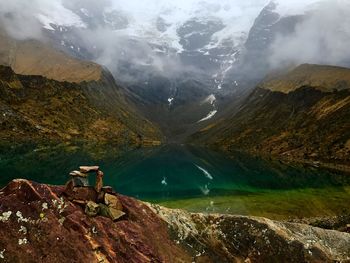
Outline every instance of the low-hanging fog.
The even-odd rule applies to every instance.
[[[350,41],[350,1],[344,0],[332,0],[328,1],[323,1],[313,7],[316,9],[300,23],[295,27],[295,32],[289,35],[279,35],[274,42],[271,47],[272,54],[270,60],[272,67],[280,67],[281,65],[290,63],[297,64],[305,63],[326,64],[350,66],[350,51],[349,47]]]
[[[192,55],[199,50],[204,57],[206,49],[186,50],[178,32],[180,27],[194,19],[198,21],[209,20],[208,27],[216,23],[217,28],[210,37],[209,44],[204,48],[220,48],[229,39],[231,45],[244,50],[244,43],[255,20],[261,11],[270,1],[266,0],[224,0],[219,2],[215,0],[146,0],[142,1],[136,0],[121,1],[117,0],[31,0],[0,0],[0,24],[11,37],[21,40],[30,38],[46,40],[47,36],[42,30],[53,31],[61,27],[70,28],[69,33],[79,40],[79,46],[71,48],[87,50],[90,56],[81,54],[109,68],[120,80],[131,81],[136,75],[129,72],[136,71],[141,75],[145,72],[168,77],[180,75],[184,72],[202,72],[196,63],[184,63],[182,54]],[[276,12],[282,16],[304,15],[291,34],[278,34],[269,49],[269,64],[271,69],[290,64],[313,63],[340,65],[349,65],[350,57],[350,16],[350,2],[346,0],[278,0]],[[189,38],[197,32],[189,32],[184,36]],[[205,35],[205,29],[201,28],[198,36]]]

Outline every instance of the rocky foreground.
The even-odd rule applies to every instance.
[[[236,216],[193,214],[178,210],[173,210],[149,204],[111,192],[110,195],[116,196],[124,215],[116,220],[101,215],[93,216],[86,215],[86,204],[69,199],[64,193],[64,186],[50,186],[23,180],[14,180],[0,191],[0,262],[7,262],[201,262],[350,262],[350,233],[321,229],[302,224],[284,223],[261,218]],[[86,195],[86,199],[95,199],[94,195]]]

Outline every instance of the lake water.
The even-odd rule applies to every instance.
[[[99,165],[105,174],[104,183],[111,186],[120,193],[135,197],[143,200],[155,202],[173,208],[183,208],[190,211],[203,212],[214,212],[261,216],[278,219],[320,216],[329,216],[350,211],[350,176],[312,168],[286,166],[278,162],[269,162],[243,154],[238,154],[232,158],[228,158],[222,153],[213,152],[206,149],[176,145],[172,145],[157,148],[136,150],[119,155],[104,153],[102,157],[91,156],[91,151],[83,151],[74,147],[69,149],[61,147],[37,148],[30,146],[18,148],[1,148],[0,155],[0,183],[2,187],[15,178],[27,178],[41,183],[56,184],[64,184],[68,178],[68,173],[82,165]]]

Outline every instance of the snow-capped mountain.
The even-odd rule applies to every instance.
[[[347,47],[339,47],[340,39],[350,36],[349,28],[350,20],[340,11],[346,12],[347,8],[340,8],[332,10],[344,18],[341,24],[334,23],[333,28],[327,28],[327,12],[322,12],[330,6],[320,5],[320,0],[246,0],[224,0],[219,3],[215,0],[144,1],[132,0],[125,2],[105,0],[101,1],[83,0],[56,0],[42,5],[42,0],[36,0],[33,5],[26,4],[31,15],[27,15],[26,9],[17,10],[14,5],[6,10],[0,10],[1,23],[12,33],[23,38],[27,37],[26,24],[32,24],[31,28],[40,27],[40,35],[36,30],[31,37],[49,40],[53,45],[67,53],[82,59],[92,60],[107,67],[123,87],[130,100],[152,120],[163,125],[167,128],[175,125],[203,127],[213,119],[218,118],[226,112],[225,108],[229,103],[232,108],[237,103],[270,71],[291,64],[313,62],[337,64],[340,60],[339,55],[332,52],[332,43],[327,39],[334,39],[338,48],[346,53]],[[324,41],[321,30],[312,30],[321,34],[304,39],[308,32],[303,29],[323,27],[334,33]],[[309,58],[295,48],[304,45],[303,41],[311,43],[306,52],[321,43]],[[320,50],[323,51],[322,61],[318,61]],[[215,104],[207,99],[215,97]],[[337,2],[346,4],[346,0],[337,0]],[[313,12],[317,9],[321,10],[316,16]],[[181,133],[188,128],[182,128],[177,133]],[[36,2],[40,2],[40,8],[36,8]],[[324,16],[325,23],[318,16]],[[278,49],[288,44],[288,48]]]
[[[189,6],[187,10],[171,7],[170,2],[154,11],[154,7],[144,10],[130,13],[130,6],[126,9],[122,7],[108,6],[96,8],[89,3],[81,1],[78,5],[67,4],[66,8],[80,18],[81,24],[61,25],[56,23],[42,24],[46,34],[57,48],[83,59],[93,60],[109,68],[119,82],[123,84],[131,100],[152,120],[170,127],[176,123],[180,126],[205,126],[220,110],[220,94],[229,93],[240,84],[236,81],[232,80],[231,86],[225,85],[228,72],[232,69],[239,56],[255,16],[245,16],[243,10],[258,14],[260,8],[255,5],[242,6],[240,10],[233,10],[229,1],[219,4],[213,2],[206,5],[194,4],[194,8]],[[209,97],[217,96],[216,103],[202,103]],[[180,131],[168,131],[172,134],[179,134],[188,128],[184,128]],[[164,116],[158,116],[159,107]]]
[[[58,23],[53,20],[40,20],[49,35],[60,48],[82,58],[92,59],[110,68],[117,78],[122,81],[128,83],[132,82],[145,83],[149,81],[149,75],[158,75],[172,78],[182,76],[184,72],[200,76],[206,74],[211,81],[212,88],[221,89],[223,80],[227,72],[235,61],[247,37],[248,31],[260,9],[264,6],[267,0],[255,1],[247,1],[247,3],[238,5],[228,0],[218,4],[213,1],[206,1],[200,4],[195,1],[191,1],[187,4],[180,6],[169,1],[163,1],[159,4],[147,6],[133,1],[126,5],[109,4],[105,1],[97,8],[88,1],[73,1],[73,3],[63,2],[68,14],[73,14],[74,23]],[[78,16],[80,24],[76,22]]]

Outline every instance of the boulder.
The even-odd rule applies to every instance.
[[[120,218],[126,214],[124,212],[117,209],[111,208],[113,207],[108,207],[108,206],[103,204],[99,204],[100,210],[100,215],[106,217],[107,217],[113,220],[114,221],[118,220]]]
[[[86,205],[85,210],[85,212],[88,216],[93,217],[99,214],[100,212],[100,206],[94,202],[93,201],[89,201]]]
[[[92,187],[74,187],[73,189],[67,190],[67,187],[64,193],[67,195],[70,200],[77,200],[90,201],[97,202],[97,194],[94,188]]]
[[[109,215],[112,220],[115,221],[119,219],[125,215],[125,213],[123,211],[109,207],[108,210],[109,208]]]
[[[123,207],[117,196],[116,196],[112,194],[106,193],[104,196],[104,202],[108,207],[112,208],[123,211]]]

